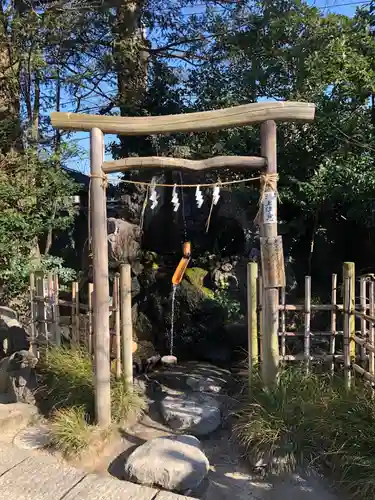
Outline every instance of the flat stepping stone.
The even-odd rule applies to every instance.
[[[148,486],[157,486],[167,490],[182,493],[187,491],[196,489],[202,482],[207,475],[209,468],[209,462],[201,447],[199,440],[193,436],[187,435],[180,436],[170,436],[155,438],[138,447],[128,458],[125,464],[125,470],[126,478],[137,483]]]
[[[51,438],[50,431],[48,427],[43,425],[39,425],[41,426],[28,427],[19,432],[15,437],[13,441],[14,445],[20,449],[29,450],[34,450],[44,448],[48,446],[51,442]]]
[[[221,411],[219,401],[210,395],[192,392],[181,395],[169,395],[162,399],[160,403],[161,414],[168,426],[175,430],[186,432],[199,436],[209,434],[219,427],[221,423]]]
[[[225,383],[225,382],[218,378],[196,376],[192,375],[194,376],[188,377],[186,382],[190,389],[196,392],[206,392],[210,393],[217,394],[221,392]]]

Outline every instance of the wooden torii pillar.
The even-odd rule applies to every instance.
[[[109,328],[109,294],[106,209],[106,174],[133,169],[161,168],[194,170],[198,171],[221,168],[244,169],[252,168],[263,169],[266,178],[273,178],[272,182],[263,184],[261,195],[260,229],[263,263],[263,323],[264,327],[263,344],[262,374],[265,385],[269,385],[276,380],[279,362],[278,341],[278,289],[281,285],[274,279],[277,264],[272,257],[272,249],[277,247],[277,201],[277,168],[276,121],[289,121],[309,122],[314,119],[315,106],[309,103],[295,102],[262,102],[218,110],[178,115],[147,117],[131,117],[101,116],[59,112],[51,113],[51,120],[53,127],[63,130],[78,131],[88,131],[91,135],[91,203],[92,243],[95,293],[93,327],[94,336],[96,420],[100,427],[107,427],[111,422]],[[197,161],[175,158],[145,157],[127,158],[104,163],[104,146],[103,133],[133,136],[190,132],[210,131],[261,123],[261,157],[218,157]]]

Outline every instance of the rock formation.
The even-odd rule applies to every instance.
[[[31,404],[35,403],[34,393],[36,388],[36,382],[35,367],[38,360],[30,351],[22,350],[14,353],[0,360],[0,395],[5,396],[6,402],[11,403],[21,402]]]

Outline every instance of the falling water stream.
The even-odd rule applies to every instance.
[[[172,290],[172,295],[171,314],[171,320],[170,339],[170,355],[173,356],[174,342],[174,323],[175,303],[175,299],[176,295],[177,285],[173,285]]]
[[[170,339],[170,355],[173,356],[174,346],[174,326],[175,304],[175,300],[177,288],[178,285],[172,284],[171,318]],[[183,224],[184,230],[184,241],[187,241],[187,226],[185,214],[184,199],[183,186],[183,179],[181,171],[179,174],[180,178],[181,191],[182,213]]]

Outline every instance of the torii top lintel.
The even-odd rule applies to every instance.
[[[168,134],[180,132],[194,132],[216,130],[249,125],[263,122],[268,120],[309,122],[314,120],[315,112],[315,105],[310,103],[286,101],[284,102],[262,102],[215,110],[185,114],[144,117],[127,117],[80,114],[65,112],[55,112],[51,113],[52,126],[57,129],[77,131],[89,131],[95,128],[99,129],[104,133],[132,136],[156,134]]]

